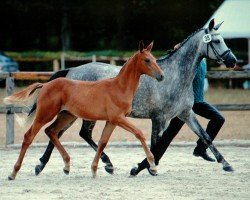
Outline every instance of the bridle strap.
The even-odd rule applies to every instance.
[[[209,54],[208,55],[209,51],[209,46],[210,46],[213,52],[216,57],[218,62],[224,62],[224,58],[232,51],[229,49],[228,49],[221,54],[217,53],[219,52],[217,51],[212,43],[213,42],[209,42],[207,45],[207,58]]]
[[[218,62],[224,62],[224,58],[232,51],[229,49],[228,49],[220,55],[216,49],[215,48],[213,44],[213,40],[211,40],[211,41],[207,43],[207,53],[206,57],[210,56],[209,55],[209,46],[210,46],[213,52],[216,57]],[[208,30],[206,29],[205,28],[205,33],[208,34]]]

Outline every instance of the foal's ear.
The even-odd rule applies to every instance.
[[[144,44],[142,39],[139,43],[139,49],[141,53],[144,49]]]
[[[208,26],[209,30],[210,32],[214,27],[214,25],[215,23],[213,18],[209,23],[209,28]]]
[[[153,46],[154,41],[152,41],[146,48],[147,51],[151,51]]]

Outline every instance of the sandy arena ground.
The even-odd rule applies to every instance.
[[[90,166],[94,155],[94,151],[87,147],[80,146],[80,147],[67,146],[66,148],[71,156],[72,161],[71,166],[71,173],[67,176],[62,172],[63,162],[58,152],[55,151],[47,167],[37,178],[34,174],[34,168],[38,161],[39,156],[43,153],[44,148],[40,147],[31,147],[28,152],[22,168],[15,181],[8,181],[7,176],[11,171],[19,152],[18,148],[4,148],[0,149],[0,200],[49,199],[94,199],[98,200],[109,199],[113,200],[116,199],[176,199],[235,199],[250,199],[250,149],[250,141],[245,145],[238,146],[233,145],[221,146],[219,148],[223,154],[235,169],[233,173],[223,172],[221,164],[206,162],[199,158],[192,156],[194,145],[182,146],[171,146],[165,155],[158,168],[159,176],[155,177],[151,177],[146,170],[134,178],[129,177],[129,170],[145,157],[142,148],[122,147],[117,147],[113,146],[107,147],[106,152],[110,157],[115,167],[115,175],[107,175],[101,162],[98,171],[98,176],[95,180],[91,176]]]
[[[216,140],[250,140],[250,131],[249,127],[250,111],[224,111],[222,113],[226,119],[225,123],[216,138]],[[80,138],[78,134],[81,127],[82,121],[78,119],[71,128],[66,131],[66,132],[60,140],[64,142],[81,142],[85,143],[82,138]],[[136,139],[132,134],[118,127],[117,127],[111,137],[110,141],[121,141],[126,142],[135,141]],[[151,120],[147,119],[134,119],[130,118],[129,120],[135,124],[139,128],[143,131],[147,139],[150,140],[151,132]],[[175,141],[196,141],[197,137],[185,124],[180,132],[174,140]],[[24,133],[30,126],[22,127],[15,121],[15,144],[21,144],[23,140]],[[5,115],[0,115],[0,146],[5,147],[6,127]],[[93,133],[93,137],[96,142],[98,141],[102,131],[105,123],[100,120],[95,127]],[[48,138],[43,131],[48,125],[45,125],[42,129],[37,135],[34,140],[34,143],[48,143]],[[197,117],[202,126],[205,128],[208,122],[205,118]]]
[[[105,150],[116,168],[113,176],[106,173],[101,162],[98,172],[98,178],[92,180],[90,166],[95,154],[78,135],[81,125],[81,120],[78,120],[64,135],[61,141],[71,143],[71,146],[67,144],[66,148],[71,156],[72,161],[70,175],[68,176],[62,172],[63,162],[58,152],[55,151],[47,167],[37,178],[34,174],[34,168],[43,152],[45,148],[43,144],[48,142],[48,138],[41,129],[34,141],[35,145],[29,149],[24,160],[23,166],[15,181],[8,181],[7,177],[11,171],[19,153],[20,145],[23,139],[23,136],[28,127],[20,127],[15,121],[15,143],[18,147],[5,147],[5,142],[6,126],[5,115],[0,115],[0,200],[55,199],[93,199],[100,200],[107,199],[111,200],[120,199],[165,199],[169,200],[182,199],[195,199],[199,200],[206,199],[241,199],[250,200],[250,131],[249,127],[250,111],[225,111],[221,113],[225,116],[226,121],[219,134],[216,138],[216,144],[223,145],[218,148],[235,169],[234,173],[223,172],[221,164],[213,163],[209,163],[191,155],[197,138],[187,126],[185,125],[174,140],[174,145],[170,147],[162,160],[158,168],[159,176],[153,178],[145,171],[135,178],[129,178],[130,169],[144,158],[144,152],[140,147],[133,148],[127,145],[135,142],[135,137],[131,134],[119,128],[116,129],[111,138],[111,145]],[[217,90],[209,90],[208,102],[215,103],[250,103],[250,91],[234,90]],[[139,128],[144,132],[147,139],[150,140],[151,126],[151,120],[129,119]],[[93,132],[94,141],[98,141],[104,125],[103,121],[98,123]],[[207,119],[198,118],[204,128],[207,123]],[[0,91],[0,97],[4,97],[3,92]],[[42,143],[42,147],[36,147]],[[124,147],[119,144],[126,144]],[[113,145],[118,142],[117,146]]]

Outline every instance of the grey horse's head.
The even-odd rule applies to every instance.
[[[223,38],[218,31],[218,30],[223,22],[215,26],[214,19],[212,19],[209,24],[207,28],[204,29],[205,32],[202,38],[202,43],[204,51],[204,55],[208,58],[216,60],[220,63],[223,63],[227,66],[225,67],[234,67],[237,61],[237,58],[227,46]]]

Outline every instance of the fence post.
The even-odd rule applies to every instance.
[[[92,62],[96,62],[96,55],[92,55]]]
[[[112,58],[110,60],[110,64],[112,65],[116,65],[116,61]]]
[[[8,106],[9,110],[6,114],[6,145],[13,144],[14,144],[14,119],[13,106],[9,105],[11,106]],[[9,75],[6,79],[6,92],[7,96],[11,95],[13,93],[14,89],[14,78],[10,76]]]
[[[58,60],[56,59],[54,59],[53,62],[53,71],[55,72],[60,70],[60,65]]]
[[[65,68],[65,53],[61,53],[61,70],[64,70]]]

